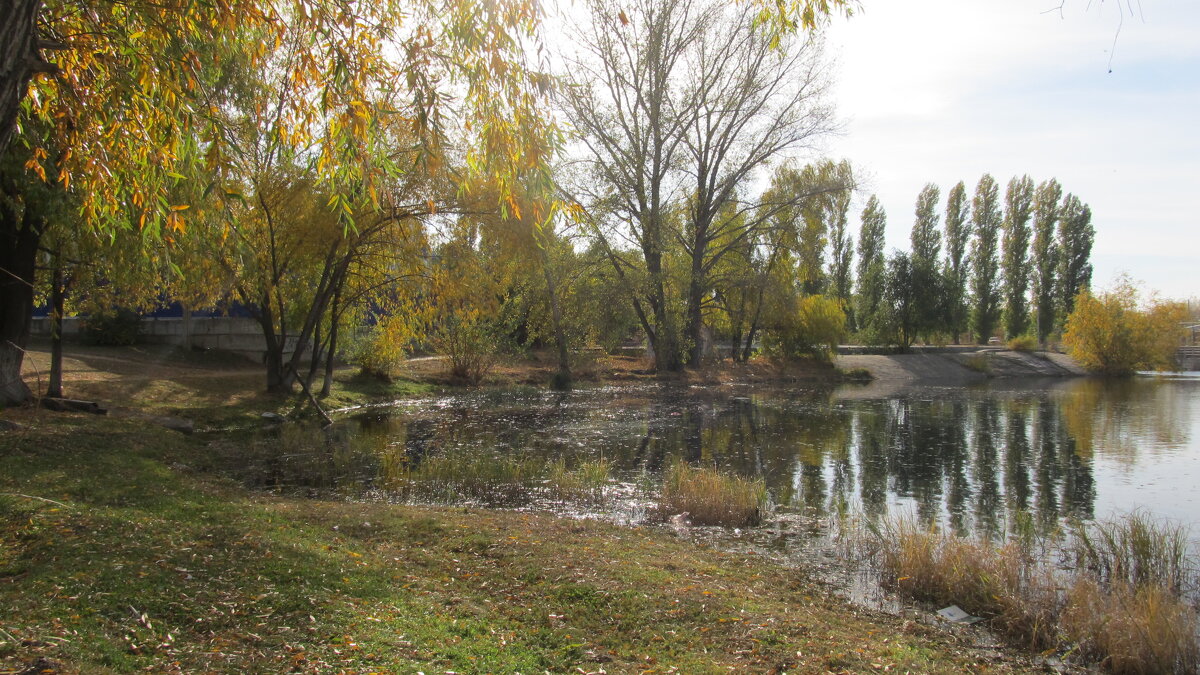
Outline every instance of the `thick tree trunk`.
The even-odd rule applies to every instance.
[[[328,397],[331,393],[338,337],[338,330],[341,308],[341,298],[342,286],[338,285],[332,300],[330,315],[330,327],[329,342],[326,353],[324,377],[320,394],[321,397]]]
[[[51,336],[52,340],[49,382],[46,396],[54,398],[63,398],[62,377],[63,337],[63,319],[65,308],[65,290],[61,262],[56,256],[56,262],[53,272],[51,294],[51,319],[52,323]]]
[[[676,329],[667,309],[661,262],[661,256],[657,254],[646,254],[647,271],[651,281],[651,296],[650,301],[654,317],[654,330],[650,337],[655,359],[655,369],[659,372],[680,371],[683,365],[680,357]]]
[[[703,338],[702,306],[704,290],[701,266],[693,263],[691,273],[691,279],[689,283],[687,302],[687,335],[691,342],[688,366],[695,367],[701,366],[705,349]]]
[[[36,253],[43,227],[40,219],[28,211],[20,215],[8,202],[0,205],[0,407],[25,403],[32,394],[21,378],[21,369],[30,331],[33,305]]]
[[[556,282],[550,267],[549,255],[544,242],[539,247],[541,258],[543,276],[547,286],[551,315],[552,325],[555,337],[558,359],[558,370],[552,383],[554,389],[569,389],[572,381],[569,359],[569,352],[565,333],[562,323],[562,316]]]
[[[7,148],[13,134],[20,104],[25,96],[29,80],[35,72],[53,72],[53,67],[43,61],[39,55],[36,26],[37,17],[42,7],[42,0],[6,0],[0,7],[0,151]]]

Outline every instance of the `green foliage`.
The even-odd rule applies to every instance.
[[[1060,245],[1056,240],[1056,229],[1060,216],[1062,189],[1056,179],[1050,179],[1039,185],[1036,193],[1034,211],[1034,237],[1032,245],[1033,291],[1036,337],[1039,342],[1044,342],[1053,331],[1057,317],[1056,305],[1058,298],[1057,277],[1059,270]]]
[[[970,238],[969,208],[965,184],[961,181],[951,189],[947,199],[944,223],[944,239],[946,255],[945,269],[946,287],[946,318],[948,331],[956,341],[967,329],[967,322],[969,317],[968,304],[968,278],[969,262],[967,258],[967,249]]]
[[[1058,225],[1059,268],[1057,275],[1059,322],[1064,323],[1066,317],[1073,311],[1075,298],[1081,292],[1090,289],[1093,269],[1090,258],[1095,233],[1091,220],[1092,215],[1089,207],[1081,202],[1078,197],[1068,193],[1063,199]]]
[[[881,304],[885,287],[886,264],[884,255],[886,216],[876,196],[871,195],[861,215],[861,225],[858,247],[856,306],[857,328],[867,342],[875,343],[880,341]]]
[[[999,189],[994,178],[985,173],[978,183],[972,204],[972,218],[974,234],[972,241],[970,263],[972,272],[971,287],[974,304],[971,317],[972,331],[980,344],[985,344],[993,334],[1000,316],[998,238],[1002,222],[999,201]]]
[[[1024,333],[1028,322],[1027,293],[1030,275],[1028,251],[1030,235],[1029,221],[1032,213],[1034,194],[1034,183],[1028,175],[1010,179],[1005,196],[1004,230],[1002,267],[1004,288],[1004,314],[1006,335],[1011,337]]]
[[[846,317],[842,304],[838,299],[822,295],[803,296],[795,300],[793,308],[776,327],[764,336],[764,348],[769,355],[778,358],[810,357],[828,361],[834,357],[838,344],[847,336]]]
[[[90,344],[112,346],[124,346],[136,344],[140,336],[141,324],[141,315],[131,310],[123,308],[99,312],[88,317],[84,325],[84,337]]]
[[[1037,337],[1029,334],[1019,335],[1008,340],[1007,345],[1009,350],[1022,352],[1029,352],[1034,350],[1040,345]]]
[[[1088,370],[1111,375],[1128,375],[1138,370],[1170,368],[1183,330],[1180,323],[1186,318],[1186,306],[1179,302],[1163,301],[1152,295],[1145,301],[1141,301],[1139,289],[1128,277],[1121,277],[1109,291],[1094,295],[1085,290],[1076,297],[1074,310],[1067,319],[1063,343],[1069,354]]]

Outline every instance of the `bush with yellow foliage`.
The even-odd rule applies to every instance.
[[[1172,367],[1187,312],[1184,303],[1163,300],[1152,294],[1143,301],[1138,287],[1127,277],[1120,277],[1111,289],[1095,295],[1085,289],[1077,296],[1074,309],[1066,321],[1063,343],[1068,353],[1083,366],[1089,370],[1109,375],[1128,375],[1140,370],[1160,370]]]

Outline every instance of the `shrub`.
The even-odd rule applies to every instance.
[[[836,353],[837,346],[847,336],[846,317],[840,300],[822,295],[800,297],[795,303],[794,310],[784,317],[779,326],[764,335],[764,348],[773,358],[815,357],[824,360],[831,360]]]
[[[136,344],[140,336],[141,318],[139,314],[127,309],[120,308],[115,310],[96,313],[86,319],[84,332],[87,341],[92,344],[110,346],[126,346]]]
[[[448,317],[435,332],[433,341],[438,350],[445,354],[449,360],[451,374],[472,384],[477,384],[492,370],[498,359],[500,338],[492,328],[489,322],[473,315],[463,314]]]
[[[351,357],[359,366],[362,373],[389,382],[395,372],[405,360],[408,347],[416,334],[415,328],[405,316],[393,316],[379,317],[374,325],[368,327],[351,345]]]
[[[1024,334],[1010,339],[1007,343],[1007,348],[1013,351],[1024,352],[1034,351],[1039,345],[1036,337],[1028,334]]]
[[[676,460],[667,470],[662,490],[660,509],[667,514],[685,514],[692,523],[700,525],[718,525],[730,527],[743,527],[756,525],[761,522],[767,508],[768,494],[764,482],[760,479],[745,478],[723,472],[713,468],[694,468],[681,460]]]
[[[1068,353],[1085,368],[1105,374],[1122,375],[1145,369],[1164,369],[1172,366],[1179,338],[1182,334],[1181,322],[1186,318],[1187,310],[1183,303],[1162,301],[1153,295],[1143,303],[1137,287],[1126,277],[1119,280],[1111,290],[1095,295],[1085,290],[1076,297],[1074,309],[1066,321],[1063,343]]]

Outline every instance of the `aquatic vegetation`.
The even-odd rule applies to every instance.
[[[569,469],[566,460],[560,457],[549,465],[546,483],[547,491],[552,498],[564,501],[583,501],[596,503],[604,500],[605,494],[604,489],[610,478],[612,463],[608,459],[589,460],[578,463],[575,467]]]
[[[1110,586],[1123,583],[1138,587],[1154,586],[1163,588],[1176,595],[1186,592],[1194,581],[1194,570],[1189,567],[1188,544],[1189,530],[1181,525],[1155,519],[1141,512],[1135,512],[1118,519],[1087,524],[1075,522],[1071,528],[1072,537],[1068,551],[1076,565],[1089,571],[1101,582]]]
[[[993,629],[1021,645],[1036,649],[1057,649],[1078,655],[1117,674],[1194,673],[1200,665],[1197,614],[1184,595],[1194,582],[1194,562],[1186,555],[1187,529],[1158,522],[1136,513],[1112,521],[1074,528],[1059,548],[1078,564],[1066,570],[1054,567],[1045,556],[1031,556],[1028,542],[1013,540],[1002,542],[961,537],[907,520],[891,521],[866,532],[875,539],[876,562],[881,584],[908,597],[937,604],[954,604],[987,620]]]
[[[691,523],[699,525],[719,525],[731,527],[741,527],[757,525],[763,520],[768,504],[768,493],[763,480],[737,476],[712,468],[696,468],[679,459],[669,467],[664,478],[660,504],[660,508],[665,515],[687,514],[687,518]]]
[[[469,502],[497,506],[520,506],[530,502],[535,488],[545,474],[545,464],[543,460],[523,455],[497,455],[455,451],[423,458],[416,466],[404,466],[389,476],[387,488],[410,498],[441,503],[458,503]]]

